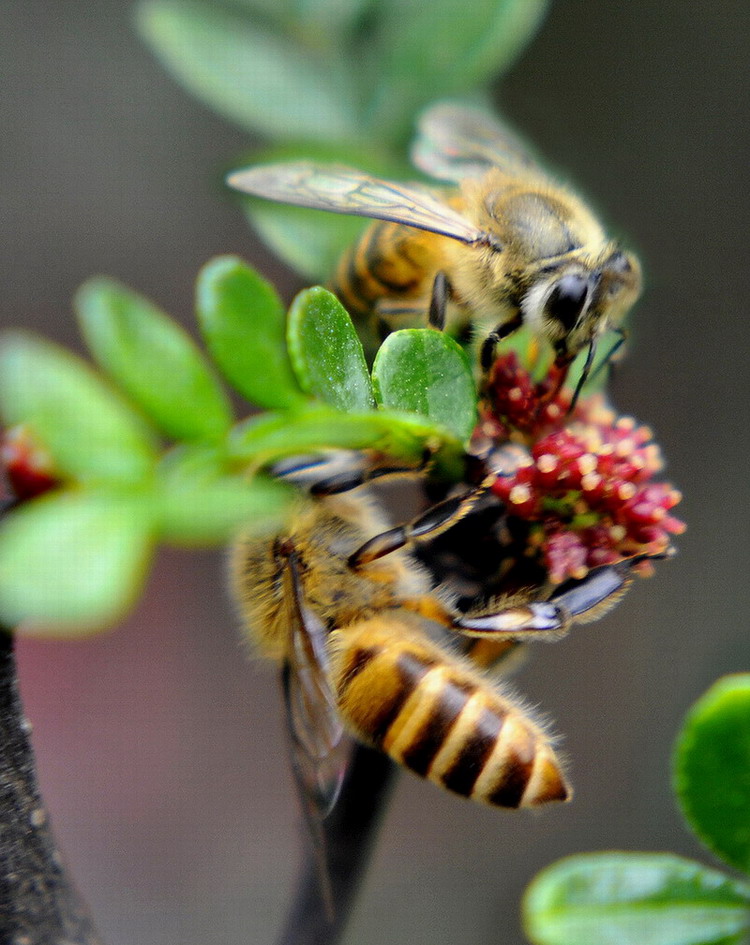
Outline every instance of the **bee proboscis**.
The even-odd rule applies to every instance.
[[[239,191],[289,204],[373,218],[374,222],[340,261],[332,287],[354,316],[373,316],[380,335],[428,316],[432,327],[459,330],[472,324],[482,340],[480,359],[484,370],[491,364],[496,343],[524,324],[554,347],[557,366],[566,368],[581,349],[589,348],[579,391],[591,369],[598,339],[611,328],[624,336],[620,323],[640,292],[641,275],[638,260],[609,238],[585,203],[542,170],[512,133],[486,113],[444,102],[425,111],[411,156],[416,166],[432,177],[458,186],[454,190],[386,181],[347,167],[302,161],[256,166],[230,174],[228,184]]]

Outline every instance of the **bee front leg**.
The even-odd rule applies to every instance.
[[[499,599],[496,610],[479,614],[467,614],[454,620],[455,627],[466,636],[518,641],[555,640],[565,635],[573,624],[591,622],[602,616],[618,602],[632,584],[632,568],[643,560],[643,555],[614,565],[606,565],[593,570],[583,579],[566,584],[555,592],[549,600],[506,605]]]
[[[497,640],[529,641],[534,640],[556,640],[567,634],[573,619],[572,615],[564,606],[545,601],[506,606],[496,612],[477,615],[468,614],[454,619],[454,626],[462,635]]]
[[[494,361],[495,352],[495,348],[497,344],[522,326],[523,322],[523,318],[520,310],[513,318],[495,327],[487,336],[482,343],[480,351],[480,362],[483,373],[487,373],[490,369]]]

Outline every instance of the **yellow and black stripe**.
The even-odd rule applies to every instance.
[[[352,315],[364,316],[372,313],[380,299],[396,300],[413,298],[420,292],[426,276],[424,261],[424,235],[408,228],[388,222],[376,222],[367,228],[359,240],[342,255],[331,287]]]
[[[339,633],[336,679],[340,712],[356,734],[417,774],[463,797],[506,808],[528,807],[568,799],[570,792],[547,736],[485,680],[453,660],[427,640],[416,635],[410,625],[394,614],[387,621],[379,616]]]

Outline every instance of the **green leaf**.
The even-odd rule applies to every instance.
[[[288,348],[294,370],[303,389],[317,398],[342,411],[349,412],[366,411],[375,407],[372,385],[362,346],[350,317],[340,302],[332,293],[321,287],[313,287],[298,294],[289,310],[287,333]]]
[[[305,401],[293,374],[286,350],[285,330],[286,313],[274,288],[240,259],[232,256],[222,256],[210,261],[199,273],[196,289],[196,305],[200,326],[210,353],[230,383],[249,400],[261,406],[271,408],[294,406]]]
[[[435,423],[449,429],[463,441],[469,438],[476,422],[476,388],[467,356],[458,344],[445,333],[427,329],[406,329],[391,333],[380,348],[373,367],[373,383],[377,401],[387,407],[418,413]]]
[[[197,348],[180,326],[150,302],[114,280],[101,277],[86,281],[77,294],[76,304],[82,331],[92,354],[103,369],[109,373],[164,434],[177,439],[214,438],[226,433],[231,423],[231,410],[225,394]]]
[[[377,5],[380,0],[297,0],[295,12],[307,36],[322,43],[329,37],[329,44],[338,39],[370,9]]]
[[[140,590],[149,563],[152,545],[153,523],[151,508],[139,493],[97,492],[56,492],[25,505],[7,516],[0,528],[0,621],[26,635],[78,635],[113,624],[129,609]]]
[[[83,481],[109,481],[132,482],[143,479],[151,473],[156,456],[154,438],[142,419],[82,361],[63,349],[29,335],[16,333],[5,335],[0,348],[0,411],[8,425],[25,423],[51,454],[57,471]]]
[[[360,414],[345,414],[328,407],[314,407],[292,414],[269,414],[251,420],[235,428],[230,441],[230,456],[235,462],[263,465],[279,458],[324,448],[373,449],[416,464],[420,462],[426,448],[435,452],[433,464],[439,475],[458,480],[463,473],[463,452],[461,444],[449,431],[418,417],[389,410],[381,410]]]
[[[532,882],[524,897],[523,910],[526,933],[535,945],[704,945],[740,945],[750,932],[750,888],[700,864],[669,854],[628,853],[604,853],[574,856],[563,860],[542,871]]]
[[[224,543],[241,527],[274,524],[280,520],[294,492],[282,483],[259,475],[250,480],[246,474],[227,474],[225,458],[217,452],[203,447],[182,446],[169,453],[161,465],[156,485],[155,507],[160,537],[165,541],[181,545],[212,545]]]
[[[432,0],[427,26],[423,0],[386,0],[379,7],[379,21],[363,54],[368,57],[358,74],[364,79],[372,102],[368,127],[392,137],[407,136],[415,114],[431,101],[444,97],[472,93],[507,70],[532,38],[547,9],[548,0],[474,0],[468,16],[466,5],[459,0]]]
[[[341,65],[331,54],[318,58],[306,51],[302,43],[286,39],[250,16],[224,10],[211,3],[198,0],[151,0],[139,6],[137,22],[141,33],[164,66],[182,85],[215,110],[248,131],[259,132],[272,138],[326,140],[352,138],[355,132],[354,108]]]
[[[689,711],[676,744],[674,758],[674,777],[675,787],[683,812],[698,836],[717,856],[746,873],[750,873],[750,673],[727,676],[718,681]]]

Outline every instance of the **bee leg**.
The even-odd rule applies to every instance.
[[[633,580],[632,569],[648,556],[638,556],[613,565],[606,565],[591,571],[584,579],[563,585],[551,598],[550,602],[563,607],[569,612],[575,623],[586,623],[598,619],[614,606],[628,590]]]
[[[544,601],[507,606],[496,612],[474,616],[470,614],[455,618],[454,625],[464,636],[509,640],[555,640],[565,635],[569,630],[572,620],[572,616],[565,606]]]
[[[578,381],[575,388],[567,413],[569,415],[573,412],[575,408],[583,388],[589,379],[592,365],[594,361],[596,350],[596,338],[592,338],[589,344],[587,356]]]
[[[391,465],[373,466],[369,461],[368,454],[358,451],[337,450],[315,454],[294,456],[276,463],[271,470],[274,476],[305,488],[314,496],[329,496],[349,491],[376,479],[399,476],[421,476],[432,462],[432,451],[427,447],[418,466]]]
[[[445,325],[447,304],[451,297],[452,293],[452,286],[446,275],[443,271],[438,271],[435,275],[433,283],[428,313],[428,323],[430,327],[443,332]]]
[[[494,360],[495,346],[506,337],[522,326],[523,320],[521,313],[519,311],[513,318],[495,327],[487,336],[482,343],[480,351],[480,363],[483,372],[487,373],[492,366]]]
[[[432,462],[432,452],[426,449],[419,466],[400,466],[364,467],[356,471],[346,472],[316,481],[310,488],[310,494],[317,497],[322,497],[336,495],[352,490],[375,480],[386,478],[421,476]]]
[[[567,583],[557,590],[548,601],[540,601],[505,607],[495,612],[476,615],[468,614],[454,620],[455,627],[465,636],[515,640],[554,640],[566,634],[573,623],[587,623],[599,618],[616,604],[628,589],[633,579],[632,568],[643,560],[644,555],[613,565],[606,565],[593,570],[583,579]]]
[[[408,523],[395,527],[370,539],[349,557],[349,566],[355,570],[371,562],[387,555],[411,543],[430,541],[449,529],[469,513],[478,500],[490,487],[495,478],[492,474],[475,488],[460,495],[450,497],[435,504]]]
[[[593,382],[606,367],[613,368],[614,364],[613,360],[615,356],[628,339],[630,333],[624,328],[618,328],[614,330],[618,337],[605,357],[600,362],[591,375],[590,380]]]

